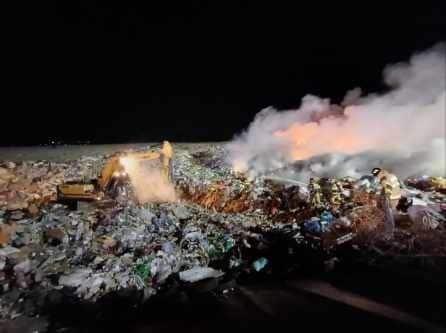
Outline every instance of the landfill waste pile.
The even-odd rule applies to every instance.
[[[139,204],[131,194],[131,183],[126,184],[130,189],[114,199],[80,203],[75,211],[57,201],[57,185],[70,181],[81,181],[95,177],[109,156],[92,156],[64,162],[31,161],[21,162],[1,161],[0,167],[0,318],[4,320],[40,315],[45,303],[53,300],[55,293],[67,294],[87,302],[95,302],[108,294],[124,290],[140,290],[144,300],[171,288],[184,287],[211,280],[223,283],[232,279],[295,269],[301,264],[299,254],[311,249],[321,254],[321,262],[336,257],[339,248],[347,246],[359,256],[363,253],[392,257],[404,255],[433,255],[446,256],[446,187],[444,178],[434,177],[411,178],[400,184],[401,192],[395,203],[391,186],[373,175],[366,175],[360,179],[347,178],[337,179],[311,179],[305,184],[281,178],[272,174],[251,179],[232,170],[225,160],[226,151],[224,145],[209,145],[195,152],[177,146],[172,165],[172,177],[179,199],[175,202]]]

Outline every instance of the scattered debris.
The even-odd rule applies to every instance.
[[[390,185],[370,175],[357,179],[314,179],[309,185],[272,174],[251,179],[233,171],[225,161],[225,147],[220,145],[210,145],[195,152],[178,148],[172,160],[171,176],[180,200],[161,203],[142,203],[131,194],[134,189],[129,181],[122,184],[123,190],[115,198],[105,198],[79,205],[77,211],[57,202],[57,186],[64,183],[91,181],[108,161],[110,156],[84,157],[78,160],[61,163],[42,161],[13,163],[0,161],[0,293],[0,319],[12,319],[25,313],[18,298],[28,299],[36,289],[46,294],[60,290],[92,302],[112,292],[134,289],[141,291],[146,299],[154,295],[175,280],[190,284],[207,279],[226,278],[237,272],[269,274],[279,256],[284,261],[298,253],[301,246],[326,252],[323,264],[328,272],[343,258],[335,253],[338,247],[350,245],[357,256],[368,251],[384,256],[408,255],[446,255],[446,196],[443,177],[426,177],[407,180],[398,205],[383,205],[381,189],[388,185],[388,193],[401,195],[392,176]],[[386,216],[394,219],[392,237],[384,237]],[[280,256],[271,254],[280,249]]]

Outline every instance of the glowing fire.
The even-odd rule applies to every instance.
[[[390,147],[390,143],[381,142],[377,142],[377,138],[367,140],[357,130],[362,127],[356,125],[354,117],[329,117],[318,122],[298,123],[294,123],[284,130],[275,131],[274,136],[281,139],[289,145],[289,157],[293,160],[304,160],[319,155],[330,153],[334,153],[355,154],[376,147],[377,144]],[[345,114],[351,114],[350,110],[347,109]]]
[[[382,92],[363,96],[359,88],[349,91],[340,105],[332,104],[330,100],[312,95],[303,96],[299,109],[279,110],[273,107],[265,108],[257,114],[246,130],[241,133],[228,144],[229,160],[236,170],[243,171],[255,176],[269,170],[279,169],[296,160],[309,160],[308,163],[299,163],[299,177],[315,174],[355,175],[369,164],[386,166],[401,175],[429,174],[441,176],[445,174],[445,109],[446,103],[445,74],[445,44],[440,44],[432,49],[413,55],[408,62],[385,66],[383,79],[388,89]]]

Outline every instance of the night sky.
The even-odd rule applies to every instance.
[[[340,6],[341,1],[333,1],[331,5],[300,1],[282,2],[237,1],[232,4],[228,1],[146,1],[144,6],[135,1],[124,1],[115,6],[109,1],[59,1],[24,14],[18,10],[9,34],[11,45],[5,50],[12,59],[5,64],[12,73],[6,77],[7,88],[1,116],[0,144],[41,144],[53,139],[69,142],[86,141],[101,143],[169,140],[174,141],[214,141],[227,140],[247,126],[259,109],[272,105],[281,108],[297,107],[302,96],[310,93],[340,101],[347,90],[359,86],[366,92],[382,91],[381,74],[385,64],[406,60],[413,52],[425,49],[445,39],[446,23],[445,2],[403,2],[393,5],[374,2],[356,2]]]

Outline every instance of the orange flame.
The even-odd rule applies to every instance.
[[[315,122],[303,123],[295,123],[286,129],[274,132],[274,135],[281,138],[290,145],[290,158],[293,160],[304,160],[319,155],[327,153],[339,153],[352,154],[360,152],[372,147],[370,142],[364,141],[363,136],[357,134],[356,128],[352,126],[337,126],[333,126],[337,121],[332,118],[327,118],[329,125],[325,126],[324,122],[320,123]],[[340,123],[344,120],[339,119]]]

